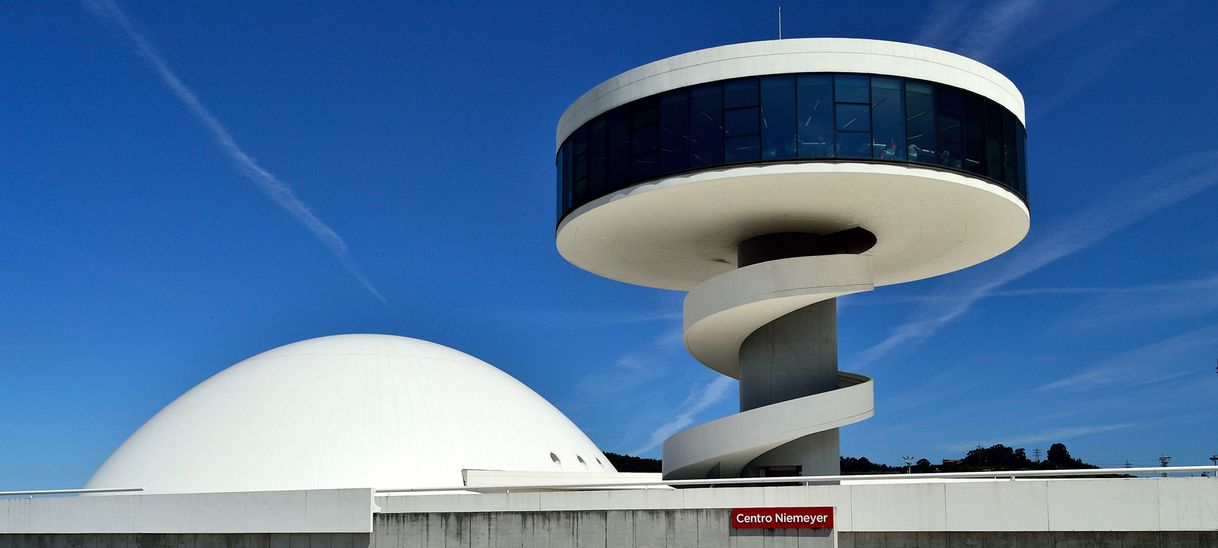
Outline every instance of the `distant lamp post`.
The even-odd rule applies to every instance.
[[[913,461],[913,457],[909,456],[904,456],[902,458],[907,468],[907,474],[911,474],[911,468]]]
[[[1162,455],[1159,458],[1162,467],[1168,467],[1172,456]],[[1167,473],[1163,473],[1161,477],[1167,477]]]

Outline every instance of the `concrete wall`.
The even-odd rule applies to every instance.
[[[852,548],[979,546],[1218,546],[1218,478],[1172,478],[1000,481],[941,483],[867,483],[821,486],[670,489],[372,497],[371,489],[191,495],[129,495],[0,500],[0,548],[32,546],[96,548],[262,546],[311,547],[404,547],[413,546],[510,547],[803,546],[831,546],[834,539],[827,531],[769,530],[732,530],[727,522],[731,507],[834,506],[837,545]]]
[[[0,548],[24,548],[28,547],[49,548],[221,548],[234,547],[267,548],[366,548],[370,542],[370,534],[339,533],[335,534],[248,534],[0,534]]]
[[[839,548],[906,548],[910,547],[945,548],[1088,548],[1094,547],[1128,548],[1181,548],[1190,547],[1213,548],[1218,547],[1218,532],[1006,532],[864,533],[840,534]]]
[[[623,510],[601,511],[413,514],[377,514],[375,521],[372,547],[438,547],[496,548],[563,547],[594,548],[675,547],[704,548],[757,546],[780,547],[827,547],[833,545],[830,530],[732,530],[729,526],[730,509],[689,509],[685,510]]]
[[[376,504],[386,513],[546,512],[562,511],[692,509],[792,506],[834,506],[838,532],[920,532],[1179,531],[1218,531],[1218,478],[1167,478],[970,481],[946,483],[884,483],[864,482],[842,485],[787,487],[765,487],[603,491],[376,497]]]
[[[372,489],[367,489],[318,490],[161,495],[103,495],[0,500],[0,537],[5,533],[358,533],[369,533],[372,529]]]
[[[399,529],[400,536],[387,535],[395,526],[386,525],[384,534],[129,534],[0,534],[0,548],[209,548],[232,547],[277,548],[374,548],[417,546],[505,547],[559,546],[579,548],[622,545],[597,538],[578,537],[570,544],[558,544],[572,537],[539,535],[535,522],[530,530],[522,517],[519,536],[481,536],[468,527],[461,533],[437,535],[420,540],[418,533]],[[838,546],[842,548],[1044,548],[1109,547],[1218,548],[1218,532],[1035,532],[841,533]],[[688,536],[665,537],[651,536],[628,545],[643,548],[687,546],[809,546],[821,538],[759,534],[714,541],[709,537],[691,543]],[[470,524],[484,524],[473,514],[467,514]],[[435,531],[429,525],[418,523],[426,531]],[[579,523],[579,518],[568,518],[571,522]]]

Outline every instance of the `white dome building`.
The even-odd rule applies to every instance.
[[[463,469],[553,473],[615,472],[603,453],[563,414],[531,389],[497,368],[457,350],[421,340],[387,335],[338,335],[296,342],[246,359],[214,375],[165,407],[126,440],[93,475],[86,488],[142,487],[147,492],[162,493],[282,490],[349,487],[398,488],[463,486]]]

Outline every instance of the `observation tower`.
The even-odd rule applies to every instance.
[[[787,39],[715,47],[663,59],[617,75],[585,93],[563,113],[557,129],[558,205],[557,248],[566,260],[590,272],[629,284],[688,291],[684,304],[684,339],[690,353],[706,366],[740,381],[740,413],[681,431],[662,445],[665,479],[838,474],[839,466],[838,428],[873,416],[873,383],[869,377],[837,370],[836,297],[957,271],[999,255],[1019,243],[1029,230],[1023,97],[1013,83],[992,68],[956,54],[910,44],[858,39]]]

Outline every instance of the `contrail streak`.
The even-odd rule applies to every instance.
[[[234,163],[245,177],[252,181],[264,194],[294,217],[326,247],[364,288],[384,305],[388,306],[387,301],[350,255],[349,248],[340,235],[316,216],[296,195],[292,187],[277,178],[241,149],[225,126],[205,107],[192,90],[179,79],[148,40],[136,29],[132,21],[114,0],[82,0],[84,7],[96,16],[121,30],[135,45],[140,53],[150,64],[164,83],[212,135],[220,148]]]
[[[669,437],[692,423],[697,415],[722,399],[732,385],[733,378],[722,376],[714,379],[689,398],[686,403],[687,407],[684,411],[672,420],[656,429],[645,444],[635,449],[631,454],[638,455],[648,452],[660,445]]]
[[[864,367],[878,361],[899,346],[928,338],[970,310],[976,302],[994,295],[998,289],[1047,265],[1095,245],[1114,233],[1152,214],[1218,185],[1218,149],[1212,149],[1175,160],[1148,174],[1120,185],[1119,191],[1046,232],[1046,236],[1009,253],[1006,258],[989,265],[974,267],[970,278],[930,303],[917,318],[899,326],[884,340],[860,353],[855,361],[856,367]],[[1150,188],[1156,189],[1152,194],[1145,191]]]

